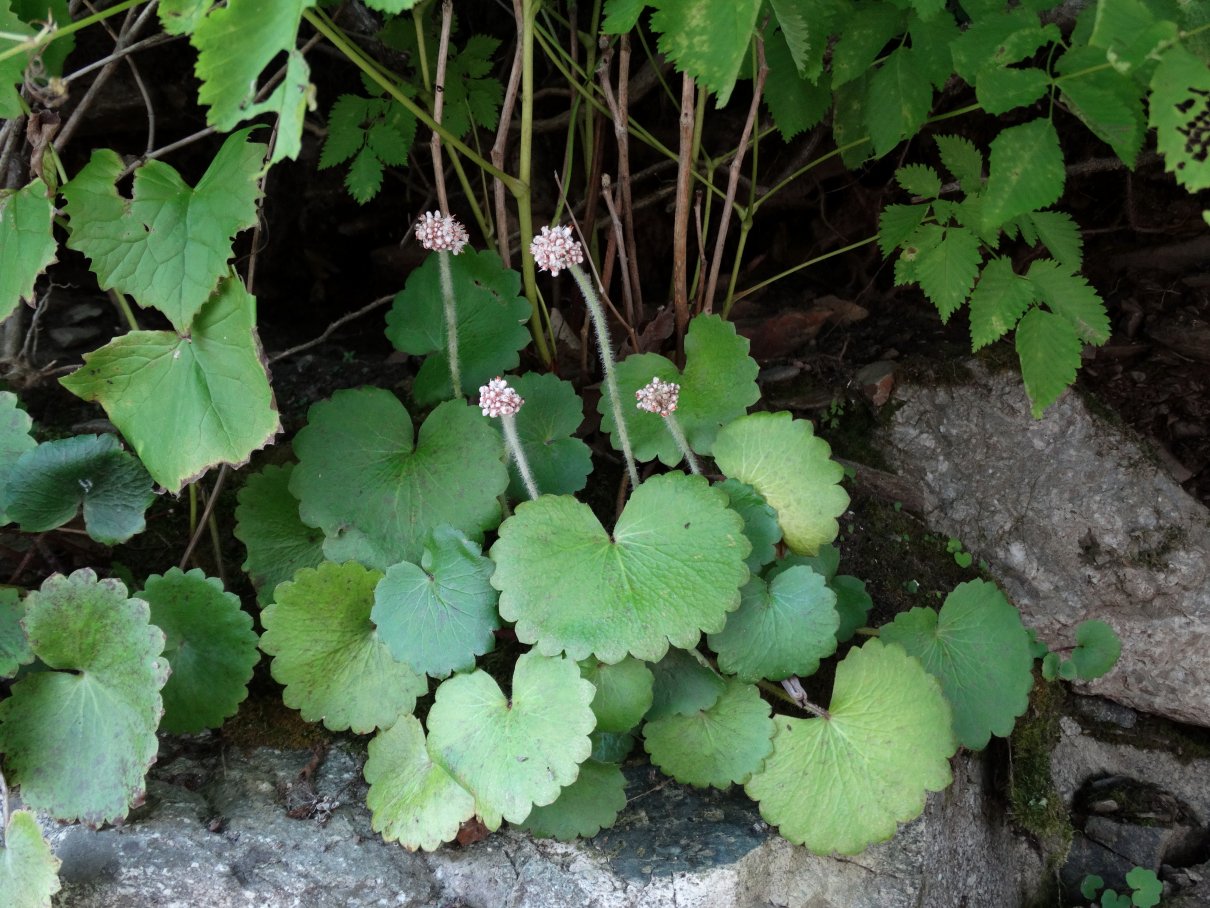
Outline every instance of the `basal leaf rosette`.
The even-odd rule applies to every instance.
[[[25,611],[17,590],[12,588],[0,588],[0,679],[11,677],[16,674],[20,666],[32,662],[34,657],[23,629],[20,623]]]
[[[723,787],[747,781],[771,752],[774,724],[770,717],[770,706],[761,697],[757,686],[729,679],[723,692],[711,707],[688,715],[674,715],[648,722],[644,727],[645,746],[654,764],[677,781],[699,787]]]
[[[456,675],[440,685],[428,717],[428,751],[434,761],[475,797],[475,811],[489,830],[498,829],[503,819],[520,824],[535,806],[550,804],[577,778],[579,766],[592,751],[590,736],[596,722],[591,708],[594,686],[581,678],[576,662],[560,657],[547,657],[531,650],[516,661],[510,698],[502,692],[494,679],[482,670]]]
[[[514,415],[517,434],[537,487],[543,494],[572,494],[584,488],[592,468],[590,448],[574,434],[583,421],[583,404],[571,384],[549,373],[531,373],[509,378],[510,384],[527,403]],[[514,501],[526,500],[529,496],[515,463],[511,458],[509,463],[510,481],[508,495]],[[502,432],[502,422],[492,419],[491,424]]]
[[[509,483],[500,439],[479,411],[462,401],[448,401],[435,408],[415,434],[410,414],[393,394],[377,387],[340,391],[309,409],[308,425],[297,434],[293,445],[299,461],[289,481],[290,490],[300,501],[300,515],[305,523],[325,530],[325,553],[330,560],[357,560],[381,570],[402,561],[419,563],[429,532],[445,524],[455,527],[477,541],[500,520],[499,498]]]
[[[589,759],[580,765],[577,779],[562,791],[553,803],[533,808],[528,817],[519,825],[535,836],[567,842],[596,835],[601,829],[611,827],[626,804],[625,787],[626,781],[619,764]]]
[[[710,455],[716,435],[722,427],[746,412],[761,396],[755,380],[760,367],[748,354],[749,341],[736,333],[734,325],[718,316],[702,315],[692,319],[685,340],[686,369],[682,373],[671,361],[657,354],[638,354],[627,357],[616,368],[617,384],[635,458],[641,461],[658,460],[669,466],[680,464],[684,457],[660,415],[637,410],[635,394],[654,378],[678,384],[680,389],[675,416],[692,449],[697,453]],[[603,430],[609,432],[615,448],[620,449],[608,387],[603,385],[599,407]]]
[[[653,674],[646,664],[628,656],[620,662],[610,665],[595,659],[584,660],[580,664],[581,675],[595,686],[596,692],[592,704],[593,711],[596,718],[596,730],[601,732],[624,733],[636,727],[650,708],[653,698]]]
[[[158,752],[156,733],[162,711],[160,692],[169,674],[168,662],[160,657],[165,635],[149,623],[149,606],[140,599],[128,598],[126,588],[117,580],[99,580],[89,568],[67,576],[55,575],[27,597],[24,623],[32,652],[50,669],[31,673],[12,685],[10,698],[0,702],[0,748],[8,781],[19,785],[26,805],[67,821],[78,820],[93,827],[125,817],[130,806],[143,798],[145,774]]]
[[[881,640],[900,645],[938,679],[953,711],[954,730],[960,744],[976,751],[986,746],[992,734],[1006,738],[1012,731],[1016,718],[1027,710],[1033,679],[1029,638],[1018,613],[994,584],[976,580],[959,585],[947,596],[939,614],[931,608],[915,608],[896,617],[895,621],[881,628]]]
[[[518,505],[515,514],[503,523],[490,554],[497,567],[491,583],[501,591],[500,611],[503,618],[516,623],[517,638],[549,656],[564,651],[578,661],[592,654],[605,663],[619,662],[628,654],[651,662],[661,659],[670,645],[688,648],[697,644],[701,632],[721,631],[727,613],[739,605],[739,587],[749,578],[745,561],[750,549],[740,516],[728,508],[726,494],[710,486],[704,478],[674,472],[651,478],[636,489],[611,533],[607,533],[588,506],[569,496],[546,496]]]
[[[860,648],[852,648],[837,668],[829,717],[805,719],[776,715],[772,755],[744,787],[748,795],[759,802],[762,816],[792,842],[805,845],[816,853],[856,854],[871,844],[894,836],[898,823],[910,821],[922,812],[927,791],[940,791],[952,782],[948,759],[956,750],[951,724],[951,711],[936,679],[900,647],[870,640]]]
[[[370,786],[366,801],[371,813],[371,826],[387,841],[397,841],[411,852],[420,849],[432,851],[455,838],[462,823],[475,815],[475,799],[429,756],[421,723],[413,716],[405,715],[389,728],[379,732],[368,746],[368,757],[362,773]]]
[[[171,675],[163,690],[164,714],[160,724],[162,732],[191,733],[220,726],[226,718],[234,715],[247,694],[247,686],[259,657],[251,615],[242,610],[238,596],[223,590],[221,580],[206,577],[198,568],[186,573],[175,567],[163,575],[151,575],[139,596],[150,604],[152,622],[166,633],[164,655],[171,667]]]
[[[35,814],[26,810],[16,810],[10,815],[3,837],[4,845],[0,849],[0,893],[4,893],[6,908],[50,908],[52,896],[61,889],[58,873],[61,862],[43,838]]]
[[[317,567],[323,560],[323,531],[303,523],[299,515],[299,502],[290,492],[288,487],[294,464],[269,465],[257,473],[250,475],[237,497],[235,536],[243,542],[248,553],[243,565],[257,591],[259,601],[263,606],[271,603],[274,590],[279,583],[293,578],[296,572],[305,567]]]
[[[427,680],[409,666],[394,659],[370,620],[375,587],[383,575],[354,562],[339,564],[327,562],[317,568],[300,570],[293,581],[284,582],[275,590],[275,602],[262,612],[261,649],[272,656],[272,676],[286,687],[282,697],[287,706],[299,710],[306,721],[321,721],[330,729],[365,733],[392,725],[399,716],[412,712],[417,698],[427,693]]]
[[[718,467],[729,477],[750,484],[777,512],[785,543],[793,552],[812,556],[822,545],[832,542],[840,532],[836,518],[848,508],[849,496],[839,484],[843,476],[843,468],[831,458],[831,451],[826,441],[815,436],[810,421],[795,419],[788,412],[763,412],[742,416],[722,429],[715,441],[713,454]]]

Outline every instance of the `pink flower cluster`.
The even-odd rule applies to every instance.
[[[524,399],[501,377],[491,379],[488,384],[479,388],[480,398],[479,405],[484,415],[492,418],[515,415],[524,403]]]
[[[423,213],[415,226],[415,233],[423,248],[434,251],[448,251],[455,255],[460,253],[469,240],[469,236],[464,226],[454,216],[442,216],[438,211]]]
[[[662,417],[667,417],[677,409],[680,389],[679,383],[664,382],[656,376],[649,384],[635,392],[637,402],[636,406],[642,410],[656,414]]]
[[[584,258],[581,246],[572,236],[571,228],[564,226],[557,226],[553,228],[542,226],[540,235],[534,237],[531,243],[530,251],[539,269],[548,271],[557,276],[560,270],[567,268],[571,264],[581,264]]]

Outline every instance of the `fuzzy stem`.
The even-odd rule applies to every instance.
[[[456,399],[463,399],[459,358],[456,313],[456,303],[453,290],[452,275],[449,259],[450,253],[446,250],[438,250],[440,278],[447,332],[447,355],[453,392]]]
[[[689,466],[692,475],[702,475],[700,463],[688,443],[687,439],[676,418],[674,413],[669,413],[664,419],[666,425]]]
[[[500,416],[509,453],[515,462],[531,499],[536,500],[540,494],[530,468],[525,454],[517,434],[514,414],[507,413]]]
[[[607,324],[599,297],[587,272],[577,264],[571,263],[568,268],[579,287],[583,295],[594,326],[607,389],[610,399],[614,421],[625,459],[632,488],[637,489],[640,483],[617,386],[613,354]]]

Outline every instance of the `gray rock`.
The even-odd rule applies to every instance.
[[[1088,686],[1090,691],[1143,711],[1210,726],[1210,512],[1181,489],[1127,430],[1096,419],[1077,395],[1068,391],[1040,420],[1033,420],[1017,373],[991,373],[974,362],[969,381],[947,386],[900,385],[895,392],[902,406],[894,413],[884,439],[888,455],[901,474],[921,489],[931,528],[958,538],[987,564],[1026,620],[1053,649],[1073,645],[1075,625],[1091,617],[1107,621],[1125,642],[1121,659],[1113,672]]]

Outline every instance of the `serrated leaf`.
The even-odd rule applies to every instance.
[[[1090,45],[1104,49],[1106,58],[1118,72],[1128,73],[1142,66],[1149,60],[1155,60],[1176,41],[1180,29],[1175,22],[1157,18],[1155,12],[1141,0],[1107,0],[1097,4],[1092,33],[1089,38]]]
[[[914,274],[921,288],[938,310],[944,323],[967,301],[977,276],[982,259],[981,243],[976,235],[962,227],[938,228],[927,224],[925,229],[935,229],[944,231],[939,241],[921,252],[914,264]]]
[[[942,163],[952,176],[959,181],[963,191],[969,196],[981,190],[983,185],[982,181],[984,162],[983,155],[973,143],[964,137],[955,135],[935,136]]]
[[[904,139],[914,136],[927,119],[932,103],[932,87],[918,60],[917,54],[912,48],[898,47],[870,77],[865,112],[866,120],[875,156],[880,157],[895,147]]]
[[[832,125],[833,129],[833,138],[845,166],[853,170],[872,154],[872,145],[869,140],[865,107],[869,77],[863,73],[838,89],[833,82],[834,100]]]
[[[281,582],[292,579],[299,569],[317,567],[323,560],[323,531],[305,525],[299,517],[299,502],[290,492],[288,486],[294,463],[278,466],[270,465],[250,476],[237,497],[235,536],[244,543],[248,554],[243,566],[257,590],[258,600],[263,606],[272,602],[274,589]]]
[[[782,836],[817,853],[854,854],[895,834],[897,823],[914,819],[924,808],[926,792],[942,790],[952,782],[948,759],[955,751],[950,711],[936,680],[900,648],[872,640],[850,651],[837,668],[828,718],[799,719],[776,715],[772,755],[744,787],[748,795],[758,801],[763,818],[778,827]]]
[[[830,24],[829,17],[820,15],[827,4],[814,4],[815,9],[800,0],[770,0],[770,7],[778,26],[776,36],[770,36],[766,41],[767,55],[774,45],[784,46],[799,77],[814,82],[820,74]]]
[[[453,527],[443,526],[434,529],[425,543],[419,565],[405,561],[391,566],[375,589],[371,617],[381,639],[395,659],[437,679],[454,672],[473,669],[477,657],[490,651],[494,644],[494,632],[500,623],[496,607],[497,593],[488,581],[494,568],[490,560],[480,554],[480,546]]]
[[[843,468],[830,458],[830,448],[824,440],[816,437],[810,421],[794,419],[787,412],[767,413],[745,415],[726,426],[716,439],[713,455],[720,470],[727,476],[752,485],[777,512],[785,543],[793,551],[800,554],[814,554],[820,546],[834,540],[840,530],[835,519],[848,508],[849,496],[839,484],[843,476]]]
[[[515,416],[516,432],[537,488],[544,494],[571,494],[584,488],[592,470],[591,449],[574,434],[583,421],[583,403],[570,383],[551,374],[532,372],[509,378],[510,385],[524,398],[525,404]],[[528,494],[515,462],[509,457],[510,480],[508,494],[512,500],[526,500]],[[492,425],[502,431],[499,421],[492,419]]]
[[[518,352],[531,340],[525,324],[530,315],[530,304],[520,295],[521,277],[516,271],[505,268],[495,251],[466,249],[457,256],[447,255],[456,307],[458,355],[464,394],[473,394],[475,389],[518,365]],[[422,407],[454,397],[449,368],[447,332],[440,273],[439,255],[429,255],[423,264],[410,274],[403,290],[396,296],[387,317],[386,337],[401,351],[426,357],[413,383],[412,396]]]
[[[947,9],[944,0],[920,0],[917,13],[908,16],[908,26],[912,48],[916,51],[916,62],[922,73],[936,90],[943,90],[953,71],[950,46],[961,35],[952,10]],[[919,10],[927,8],[937,12],[922,17]]]
[[[707,710],[717,701],[725,687],[724,679],[694,650],[671,648],[663,658],[650,666],[654,680],[652,705],[645,717],[650,721],[673,715],[688,715],[701,710]]]
[[[16,86],[24,82],[24,74],[32,55],[26,52],[17,54],[0,63],[0,119],[11,120],[22,116],[25,112]],[[0,51],[8,51],[35,34],[35,30],[17,16],[11,9],[7,2],[0,6]]]
[[[307,426],[296,435],[293,448],[300,461],[290,479],[290,491],[299,499],[302,521],[326,531],[325,554],[332,560],[356,559],[382,570],[401,561],[419,562],[429,532],[448,523],[477,541],[500,520],[499,502],[508,482],[500,439],[479,412],[462,401],[450,401],[436,407],[415,435],[409,413],[392,393],[376,387],[340,391],[309,409]]]
[[[678,781],[698,787],[725,787],[748,780],[772,750],[773,722],[770,718],[770,705],[762,699],[757,686],[729,680],[717,701],[710,708],[687,715],[673,715],[647,722],[643,730],[646,749],[655,765]]]
[[[359,152],[365,144],[365,130],[363,125],[370,115],[371,99],[343,93],[334,103],[328,115],[327,132],[318,164],[318,169],[326,169],[347,161]]]
[[[36,447],[37,443],[31,435],[32,420],[28,414],[18,406],[18,399],[11,391],[0,391],[0,525],[10,522],[7,512],[8,495],[6,490],[8,479],[12,469],[22,456]]]
[[[161,24],[165,32],[172,35],[180,35],[191,34],[201,20],[214,4],[214,0],[161,0],[156,10]]]
[[[953,727],[959,743],[972,750],[983,750],[992,735],[1007,737],[1012,731],[1016,718],[1027,710],[1033,681],[1029,640],[1018,613],[994,584],[976,580],[959,585],[947,596],[939,614],[930,608],[915,608],[896,617],[895,621],[881,628],[880,640],[901,646],[938,679],[953,712]]]
[[[418,697],[427,693],[427,680],[409,666],[395,660],[378,635],[371,620],[375,586],[383,575],[353,562],[339,564],[327,562],[314,569],[306,568],[276,589],[275,601],[260,614],[264,628],[260,648],[272,656],[272,676],[285,686],[283,701],[309,721],[322,721],[327,728],[365,733],[390,726],[396,719],[411,712]]]
[[[650,19],[651,29],[659,35],[658,49],[676,64],[676,69],[695,78],[701,86],[717,94],[716,106],[720,108],[727,104],[753,35],[762,0],[662,0]]]
[[[1050,259],[1040,259],[1033,262],[1028,273],[1028,277],[1037,294],[1054,313],[1062,316],[1070,322],[1081,340],[1094,344],[1101,344],[1108,340],[1110,332],[1110,323],[1104,304],[1097,293],[1082,276],[1069,273],[1056,262]]]
[[[805,566],[796,566],[779,573],[770,583],[756,576],[743,588],[740,608],[729,616],[724,630],[709,637],[710,646],[718,655],[719,669],[747,683],[765,679],[779,681],[794,675],[807,678],[818,669],[820,660],[836,652],[839,617],[835,607],[837,597],[820,574]]]
[[[195,189],[191,189],[172,166],[153,159],[135,170],[132,199],[121,198],[114,185],[125,166],[120,156],[107,149],[94,151],[88,164],[62,190],[71,227],[67,245],[89,257],[102,289],[113,288],[132,297],[143,307],[154,307],[166,315],[180,334],[187,334],[195,318],[227,274],[234,235],[255,224],[260,193],[258,181],[266,146],[248,141],[249,128],[229,136]]]
[[[941,193],[941,179],[932,167],[922,164],[910,164],[899,168],[895,173],[896,181],[906,192],[929,199],[934,199]]]
[[[3,838],[4,845],[0,849],[0,892],[4,892],[8,908],[50,908],[52,896],[61,889],[58,873],[61,862],[43,838],[34,813],[26,810],[14,810],[8,819]]]
[[[503,88],[499,81],[490,75],[500,43],[499,39],[486,34],[473,34],[462,47],[451,51],[446,74],[443,124],[453,133],[461,137],[469,132],[473,123],[486,130],[494,130],[497,126],[499,111],[503,96]]]
[[[57,244],[53,235],[53,205],[44,181],[37,179],[19,190],[0,190],[0,322],[8,318],[21,301],[34,302],[35,280],[56,260]]]
[[[1083,237],[1078,226],[1070,215],[1061,211],[1037,211],[1022,216],[1030,221],[1039,238],[1050,252],[1053,258],[1069,272],[1076,272],[1081,268],[1082,260]]]
[[[220,726],[226,718],[233,716],[247,695],[247,686],[259,657],[251,616],[242,610],[238,596],[224,591],[220,580],[206,577],[198,568],[186,573],[175,567],[163,575],[150,575],[139,597],[150,603],[151,621],[165,633],[166,642],[163,654],[171,666],[171,675],[162,692],[164,712],[159,729],[172,733],[192,733]]]
[[[1071,651],[1070,659],[1077,676],[1084,681],[1094,680],[1110,671],[1116,663],[1121,653],[1121,642],[1113,628],[1105,622],[1097,619],[1082,621],[1076,628],[1076,647]]]
[[[605,0],[604,9],[604,17],[601,27],[601,33],[618,35],[631,31],[636,25],[641,14],[648,4],[645,0]]]
[[[618,764],[588,759],[579,766],[579,774],[574,782],[563,790],[552,804],[533,808],[528,816],[520,825],[534,836],[567,842],[596,835],[601,829],[611,827],[626,804],[625,788],[626,780]]]
[[[84,357],[84,366],[59,381],[70,391],[83,399],[99,402],[139,456],[154,480],[173,493],[219,462],[241,467],[254,451],[269,443],[281,428],[255,328],[255,301],[235,276],[222,281],[216,294],[197,316],[188,337],[169,331],[131,331]]]
[[[972,350],[977,350],[995,341],[1014,328],[1035,298],[1034,289],[1027,278],[1014,273],[1011,258],[990,259],[984,266],[977,284],[971,294],[969,312]]]
[[[162,712],[160,693],[169,673],[168,663],[159,656],[164,644],[164,633],[150,624],[148,603],[128,597],[126,588],[118,580],[99,580],[89,568],[65,577],[56,573],[26,598],[24,623],[32,652],[50,670],[31,673],[12,685],[10,698],[0,701],[0,752],[4,752],[7,781],[20,786],[24,804],[67,821],[77,820],[94,827],[122,818],[144,793],[145,773],[157,755],[156,729]]]
[[[589,735],[596,722],[590,706],[594,693],[592,685],[581,678],[576,663],[568,659],[547,657],[531,650],[517,659],[509,698],[504,695],[492,677],[482,670],[458,675],[440,684],[428,716],[428,750],[433,759],[474,796],[476,811],[489,830],[498,829],[503,818],[518,824],[528,816],[532,807],[553,803],[562,788],[575,781],[579,764],[589,757],[592,747]]]
[[[646,664],[628,656],[620,662],[610,665],[595,659],[584,660],[580,664],[581,675],[596,688],[592,704],[597,731],[617,733],[627,732],[637,726],[652,705],[654,676]]]
[[[691,320],[685,342],[685,368],[682,373],[668,358],[652,353],[631,355],[617,365],[616,371],[617,385],[634,455],[640,462],[656,459],[669,466],[677,466],[684,457],[661,416],[636,409],[635,393],[655,377],[680,385],[679,403],[675,416],[692,449],[700,454],[711,455],[716,435],[723,426],[742,414],[759,399],[760,391],[756,382],[759,366],[748,354],[749,341],[737,333],[732,323],[714,315],[700,315]],[[603,386],[599,406],[602,429],[610,433],[614,447],[620,451],[609,390]]]
[[[904,13],[891,4],[876,0],[855,5],[855,11],[846,22],[832,53],[832,88],[837,89],[866,74],[889,40],[903,31],[905,19]]]
[[[753,548],[745,561],[750,571],[755,573],[776,557],[776,544],[782,537],[775,510],[751,486],[733,479],[727,479],[716,485],[728,495],[729,504],[744,520],[744,534]]]
[[[892,204],[885,207],[880,215],[878,245],[884,256],[889,256],[915,232],[929,212],[930,206],[926,204],[916,205],[906,205]]]
[[[1210,187],[1210,101],[1210,66],[1181,47],[1173,47],[1164,54],[1151,79],[1150,125],[1157,130],[1157,149],[1164,156],[1166,170],[1174,174],[1178,182],[1192,193]]]
[[[991,143],[990,172],[985,196],[984,223],[990,230],[1021,214],[1049,206],[1061,196],[1065,181],[1065,171],[1062,151],[1053,125],[1048,119],[1040,118],[1002,131]]]
[[[86,530],[92,538],[106,545],[120,544],[145,529],[144,513],[154,499],[151,478],[138,460],[124,450],[114,435],[80,435],[43,443],[23,454],[9,473],[6,488],[8,516],[28,532],[44,532],[64,525],[74,518],[82,506]]]
[[[821,62],[816,63],[814,77],[803,76],[796,69],[790,50],[781,31],[775,31],[766,41],[766,59],[769,69],[764,92],[764,99],[783,140],[788,141],[822,121],[832,103],[832,95],[829,77],[819,72]]]
[[[1029,310],[1017,325],[1015,340],[1026,390],[1031,402],[1031,413],[1036,419],[1073,383],[1079,366],[1082,343],[1070,321],[1058,315],[1036,307]]]
[[[345,184],[351,196],[360,204],[365,204],[375,196],[381,188],[383,176],[383,164],[369,147],[364,147],[354,158],[346,175]]]
[[[1011,67],[989,64],[978,71],[975,84],[977,100],[987,113],[994,115],[1004,114],[1019,107],[1031,105],[1045,94],[1051,83],[1049,75],[1043,70],[1036,67]]]
[[[1011,37],[1019,33],[1032,34],[1038,30],[1038,16],[1019,6],[1011,10],[1003,11],[1003,4],[996,2],[999,9],[978,15],[971,24],[951,46],[954,69],[968,84],[975,85],[980,70],[993,61],[1003,64],[1022,59],[1026,55],[1016,56],[1015,60],[1005,59],[1003,51]]]
[[[16,674],[20,666],[32,662],[34,657],[29,645],[25,632],[20,624],[20,619],[24,616],[25,610],[16,589],[8,588],[0,588],[0,679],[11,677]]]
[[[433,852],[442,844],[455,838],[462,823],[475,815],[475,799],[429,756],[422,727],[414,716],[404,715],[388,729],[381,730],[368,745],[368,758],[362,771],[369,786],[366,802],[371,812],[371,826],[387,841],[397,841],[411,852],[420,849]]]
[[[1056,69],[1061,75],[1057,81],[1063,102],[1098,138],[1107,143],[1127,166],[1133,168],[1145,137],[1146,125],[1142,97],[1146,89],[1134,79],[1112,70],[1093,68],[1104,61],[1104,54],[1094,47],[1073,47],[1056,61]]]
[[[514,515],[502,524],[490,554],[497,567],[491,583],[501,591],[500,614],[516,624],[517,638],[549,656],[565,651],[576,661],[593,654],[606,663],[620,662],[627,653],[651,662],[662,658],[670,644],[684,648],[695,646],[701,633],[721,630],[727,613],[739,605],[739,588],[748,578],[745,560],[750,550],[739,515],[727,507],[727,494],[710,486],[704,478],[675,472],[652,477],[635,490],[611,533],[606,532],[589,507],[568,496],[546,496],[518,505]]]

